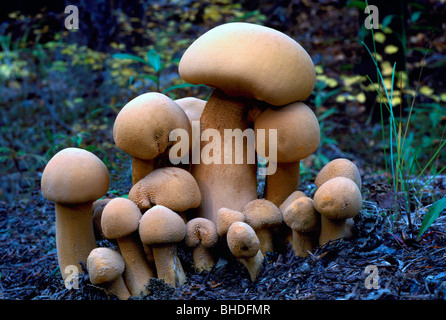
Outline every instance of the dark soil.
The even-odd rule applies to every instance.
[[[267,255],[260,274],[252,283],[245,268],[233,258],[220,251],[223,256],[211,272],[197,273],[193,270],[191,252],[183,245],[179,245],[179,254],[188,278],[186,284],[175,289],[158,280],[153,280],[148,284],[152,295],[131,299],[175,299],[190,300],[213,299],[223,300],[230,299],[255,300],[260,299],[285,300],[346,299],[374,300],[379,299],[405,300],[422,299],[444,299],[446,295],[446,236],[444,219],[433,225],[419,242],[414,241],[404,222],[402,227],[395,221],[394,232],[390,231],[389,218],[385,218],[385,209],[380,208],[377,203],[365,200],[362,212],[355,219],[354,236],[348,240],[338,240],[315,250],[308,258],[295,257],[289,245],[279,241],[276,246],[277,252]],[[66,289],[59,272],[55,244],[54,205],[42,197],[39,190],[34,190],[29,198],[18,199],[11,205],[2,204],[0,208],[0,250],[1,270],[0,299],[69,300],[94,300],[113,299],[103,289],[93,286],[89,281],[87,272],[80,280],[78,289]],[[375,266],[379,277],[377,285],[368,290],[366,286],[373,285],[373,273],[365,272],[368,265]],[[99,240],[98,246],[116,246],[112,241]],[[369,185],[366,180],[364,185],[367,189]]]

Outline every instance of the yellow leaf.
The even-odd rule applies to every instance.
[[[427,86],[422,86],[419,91],[422,94],[426,96],[431,96],[434,92],[435,91],[431,88]]]
[[[388,76],[392,74],[393,73],[393,69],[389,61],[383,61],[381,65],[381,72],[383,76]]]
[[[366,101],[366,97],[364,93],[363,92],[359,93],[356,97],[356,100],[360,103],[364,103]]]
[[[446,102],[446,93],[442,93],[440,96],[441,101]]]
[[[384,43],[386,39],[386,35],[385,37],[384,33],[378,32],[379,33],[375,33],[375,41],[379,43]]]
[[[394,53],[398,52],[399,48],[396,46],[392,45],[388,45],[384,48],[384,52],[387,54],[396,54]]]
[[[341,95],[338,95],[336,98],[336,102],[340,103],[344,103],[346,100],[345,96]]]
[[[323,72],[323,67],[319,65],[315,66],[316,75],[317,74],[322,74]]]

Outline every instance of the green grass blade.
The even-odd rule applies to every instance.
[[[441,213],[446,207],[446,197],[443,198],[433,203],[424,217],[417,238],[418,241],[420,238],[424,233],[433,223],[439,216]]]

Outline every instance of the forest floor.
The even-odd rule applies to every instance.
[[[424,216],[433,202],[446,196],[446,175],[430,172],[417,178],[418,188],[396,192],[390,175],[386,170],[381,138],[381,125],[370,120],[371,109],[360,94],[366,86],[355,86],[356,67],[364,52],[358,38],[361,17],[356,8],[340,7],[325,1],[296,1],[290,6],[270,5],[250,15],[240,14],[243,10],[228,1],[206,1],[207,9],[188,1],[188,10],[173,9],[161,0],[156,12],[151,17],[156,28],[157,13],[172,9],[168,16],[177,24],[191,18],[177,17],[186,13],[207,18],[175,36],[193,38],[207,29],[238,16],[246,20],[257,19],[273,27],[281,26],[310,52],[317,65],[323,65],[323,74],[319,73],[318,86],[310,99],[324,125],[324,140],[316,154],[304,160],[300,187],[309,197],[315,193],[314,177],[327,160],[345,156],[356,163],[362,175],[363,208],[356,218],[352,238],[332,242],[316,249],[306,258],[295,257],[288,243],[277,240],[275,252],[267,255],[259,275],[253,283],[243,266],[230,256],[223,256],[210,272],[198,273],[193,270],[190,250],[180,245],[179,254],[187,276],[186,284],[178,288],[169,287],[159,280],[149,282],[150,295],[131,299],[218,300],[234,299],[249,300],[433,300],[446,299],[446,216],[443,212],[418,240],[417,235]],[[7,141],[1,151],[14,149],[15,153],[0,154],[4,165],[0,184],[0,299],[39,300],[114,300],[103,290],[91,284],[86,273],[80,280],[78,289],[66,289],[58,269],[55,239],[54,204],[44,198],[40,191],[40,177],[46,160],[60,148],[71,146],[87,147],[105,160],[111,172],[112,184],[108,197],[127,194],[131,183],[129,176],[130,158],[113,146],[111,131],[117,106],[130,97],[147,90],[147,82],[135,81],[130,90],[127,79],[122,83],[102,81],[113,85],[99,87],[100,92],[73,98],[78,94],[72,84],[79,80],[80,90],[89,90],[90,81],[96,81],[94,64],[101,58],[89,53],[84,56],[95,61],[85,69],[91,74],[73,73],[71,83],[58,83],[53,69],[47,71],[44,83],[35,69],[36,77],[8,80],[1,90],[2,121],[15,120],[15,110],[4,113],[9,104],[20,111],[27,106],[33,110],[33,117],[39,117],[39,105],[42,120],[17,118],[16,126],[24,126],[11,134],[2,122],[2,136]],[[416,147],[416,137],[435,145],[432,122],[421,104],[434,108],[440,133],[446,119],[442,82],[437,80],[435,70],[426,69],[426,76],[420,84],[429,89],[421,91],[417,101],[421,107],[412,115],[418,124],[411,142]],[[431,40],[433,64],[446,57],[445,36],[435,34]],[[64,101],[60,94],[65,91],[74,104],[65,107],[76,116],[64,118],[63,108],[57,118],[51,105]],[[409,46],[422,47],[428,42],[414,28],[408,36]],[[419,72],[420,53],[414,49],[408,59],[409,72]],[[72,110],[84,105],[95,104],[87,117]],[[179,56],[157,47],[158,51],[173,60]],[[100,239],[97,245],[114,247],[117,243]],[[43,123],[50,127],[44,133],[33,127]],[[170,71],[158,80],[168,82],[173,77]],[[436,162],[439,168],[445,165],[444,153]],[[43,91],[40,96],[34,93],[31,82]],[[192,88],[186,95],[205,94]],[[334,117],[329,109],[337,109]],[[418,161],[429,162],[429,157]],[[108,93],[115,96],[103,98]],[[427,6],[426,11],[436,9]],[[177,42],[180,51],[184,48]]]

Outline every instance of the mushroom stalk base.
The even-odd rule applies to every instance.
[[[344,238],[346,234],[346,220],[330,220],[326,218],[323,216],[321,216],[321,231],[319,239],[319,245],[322,245],[332,240],[341,239],[339,238]]]
[[[118,239],[118,243],[121,254],[125,262],[126,266],[124,273],[124,280],[132,295],[133,296],[138,296],[141,294],[148,294],[149,292],[146,287],[150,279],[154,278],[154,272],[151,268],[146,259],[144,251],[141,244],[137,233],[133,233],[125,237]]]
[[[72,273],[65,273],[65,267],[72,265],[78,268],[80,274],[82,270],[79,260],[86,264],[88,256],[93,249],[96,248],[96,244],[92,220],[92,202],[76,205],[68,205],[56,204],[56,243],[59,267],[62,275],[64,279]]]
[[[273,241],[271,231],[267,229],[258,229],[254,231],[256,232],[256,234],[259,239],[260,243],[260,249],[263,254],[267,252],[274,252],[273,247]]]
[[[270,201],[279,207],[287,198],[289,195],[298,190],[299,184],[300,161],[295,162],[285,163],[278,162],[276,171],[274,174],[266,176],[265,191],[264,198]]]
[[[180,261],[177,255],[177,250],[176,245],[172,244],[168,245],[157,245],[152,245],[152,250],[155,262],[157,273],[159,279],[163,279],[166,283],[174,287],[178,287],[184,284],[186,280],[186,276],[184,272]]]
[[[240,258],[238,259],[247,269],[250,275],[251,281],[254,281],[258,275],[261,269],[264,258],[264,257],[261,251],[259,250],[256,256],[248,258]]]
[[[199,272],[206,271],[210,271],[213,267],[216,264],[212,255],[209,251],[209,249],[200,244],[198,246],[193,249],[193,255],[194,265],[195,269]]]
[[[309,255],[309,254],[313,249],[313,245],[312,241],[313,241],[310,233],[304,233],[293,230],[292,245],[295,255],[299,257],[305,257]]]
[[[135,184],[142,179],[147,175],[153,171],[154,167],[154,161],[152,160],[148,160],[140,159],[133,157],[132,160],[132,182],[133,186]]]
[[[114,295],[120,299],[121,300],[126,300],[130,298],[130,293],[124,281],[122,276],[119,276],[117,279],[109,283],[104,283],[99,286],[103,287],[107,292],[108,293]]]
[[[227,135],[236,133],[234,129],[240,129],[242,133],[252,126],[248,110],[257,106],[255,100],[231,97],[216,89],[207,102],[200,119],[202,136],[205,131],[217,133],[220,135],[211,135],[209,141],[201,141],[200,150],[201,159],[199,164],[192,164],[191,171],[199,186],[202,197],[200,216],[208,219],[216,223],[218,209],[224,207],[234,210],[241,211],[247,203],[257,198],[256,162],[255,157],[254,145],[247,146],[246,137],[242,139],[233,138],[229,140]],[[254,158],[253,163],[248,163],[247,153],[254,151]],[[227,140],[231,145],[225,146],[225,135]],[[229,152],[232,152],[232,158],[229,157]]]

